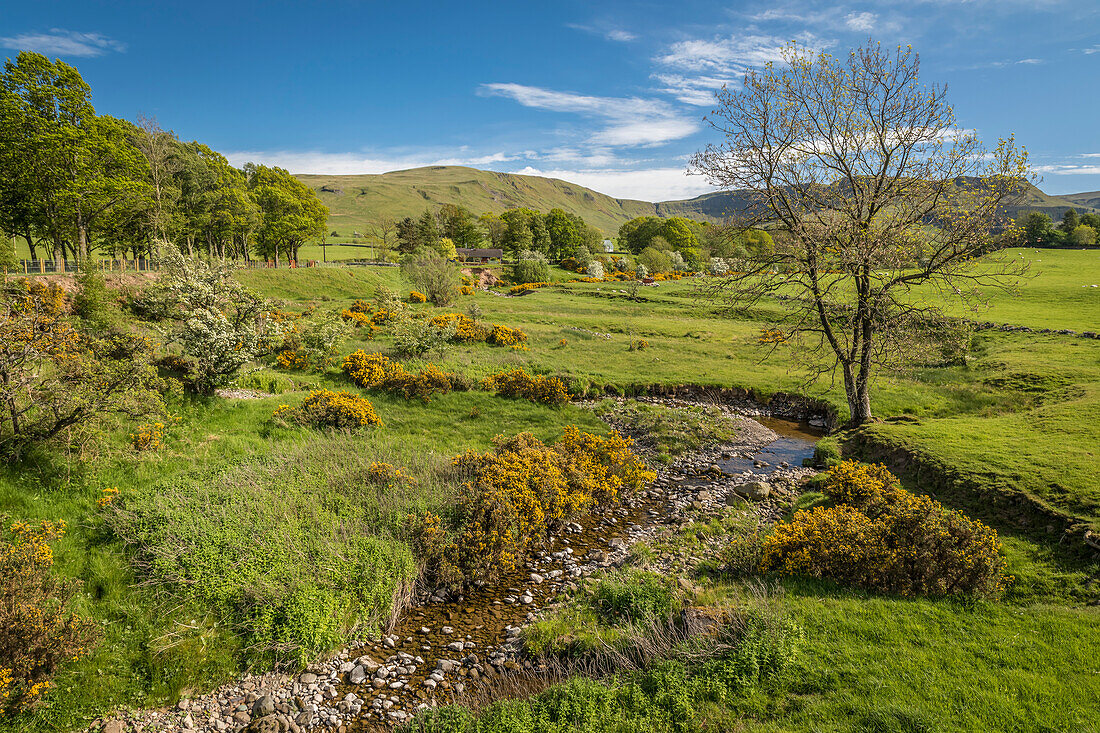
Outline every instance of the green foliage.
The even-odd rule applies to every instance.
[[[732,441],[736,434],[736,423],[717,407],[670,408],[664,405],[630,400],[626,401],[604,400],[595,406],[595,412],[615,425],[621,426],[629,434],[639,436],[639,443],[645,449],[660,456],[659,461],[667,463],[676,458],[719,443]]]
[[[283,455],[259,458],[231,468],[196,472],[131,490],[109,521],[115,533],[140,559],[144,577],[177,597],[203,604],[234,624],[259,657],[302,663],[340,643],[353,628],[362,625],[376,628],[390,607],[395,590],[413,577],[415,569],[410,550],[396,535],[404,508],[425,501],[441,490],[438,469],[429,468],[411,494],[381,495],[369,479],[372,464],[382,458],[402,463],[401,452],[384,442],[364,443],[362,438],[336,436],[307,442]]]
[[[550,277],[549,265],[546,256],[540,252],[529,250],[523,250],[517,256],[517,261],[512,267],[511,279],[516,283],[526,283],[547,282]]]
[[[641,621],[646,619],[667,617],[680,609],[680,602],[668,577],[637,570],[629,570],[620,576],[605,576],[598,580],[591,594],[590,603],[599,615],[612,621]]]
[[[207,394],[229,383],[242,367],[270,350],[273,338],[279,334],[281,326],[264,314],[268,309],[267,302],[243,286],[231,276],[231,270],[221,265],[183,257],[178,251],[169,251],[164,260],[160,277],[152,297],[162,304],[161,309],[171,318],[167,328],[161,329],[167,344],[176,345],[191,361],[190,381],[197,392]]]
[[[1050,216],[1042,212],[1030,212],[1023,221],[1024,235],[1024,242],[1026,246],[1039,247],[1047,246],[1055,242],[1057,238],[1057,233],[1053,226]]]
[[[89,329],[103,331],[118,327],[121,322],[121,315],[107,287],[103,275],[96,270],[91,258],[85,258],[80,265],[80,272],[76,278],[79,289],[73,298],[73,311]]]
[[[1093,246],[1097,244],[1097,229],[1091,226],[1084,224],[1080,224],[1073,229],[1068,238],[1068,242],[1074,246],[1089,247]]]
[[[420,357],[429,352],[436,352],[441,360],[456,332],[456,324],[452,321],[441,324],[432,319],[403,318],[393,328],[393,345],[397,354],[403,356]]]
[[[297,261],[299,248],[309,239],[323,236],[326,231],[328,211],[320,201],[314,191],[281,168],[250,164],[246,168],[249,188],[260,210],[260,225],[256,233],[256,252],[258,256],[278,262],[280,253],[289,260]]]
[[[402,262],[401,269],[406,279],[415,289],[424,294],[434,306],[448,306],[453,300],[461,281],[458,269],[448,259],[432,249],[420,249],[406,256]]]

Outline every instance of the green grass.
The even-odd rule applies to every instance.
[[[430,404],[367,392],[386,426],[365,436],[327,438],[308,430],[271,430],[266,420],[279,404],[296,404],[310,387],[353,388],[337,371],[316,377],[267,369],[241,384],[281,392],[260,400],[191,400],[175,403],[165,449],[136,456],[128,447],[129,425],[115,426],[100,446],[69,454],[51,449],[0,470],[0,512],[22,519],[64,519],[71,529],[57,549],[58,570],[85,582],[78,609],[102,622],[106,636],[97,650],[65,671],[44,707],[0,729],[59,730],[78,728],[120,704],[159,705],[209,688],[256,660],[243,651],[238,618],[207,596],[142,585],[156,575],[134,570],[138,544],[130,552],[107,529],[95,502],[103,488],[115,485],[149,523],[159,516],[182,528],[209,496],[230,497],[244,475],[262,475],[239,505],[270,507],[264,519],[283,558],[304,529],[273,524],[279,515],[323,495],[340,495],[313,516],[322,527],[353,521],[362,533],[400,551],[395,519],[403,510],[438,506],[446,501],[447,482],[424,481],[423,492],[383,505],[350,483],[334,492],[316,474],[296,493],[280,477],[294,475],[285,458],[362,444],[365,458],[384,446],[416,445],[417,451],[394,450],[414,463],[487,447],[495,434],[530,430],[542,440],[555,440],[567,423],[595,432],[606,431],[593,412],[571,405],[556,409],[474,391],[437,396]],[[871,597],[819,584],[787,582],[786,606],[808,631],[801,686],[790,696],[753,695],[715,713],[759,730],[1085,730],[1095,718],[1099,629],[1086,582],[1098,563],[1040,524],[1021,529],[1000,505],[945,491],[939,499],[975,514],[1001,532],[1016,582],[1002,602],[978,605]],[[879,378],[874,395],[877,414],[908,418],[876,425],[866,431],[879,447],[904,449],[992,496],[1032,502],[1094,527],[1100,518],[1100,497],[1095,478],[1100,431],[1100,342],[1066,337],[982,332],[966,366],[927,366]],[[479,305],[486,321],[520,327],[529,334],[528,352],[481,345],[453,346],[441,362],[444,368],[477,378],[511,367],[568,376],[593,393],[626,391],[641,385],[707,385],[810,394],[846,413],[842,393],[834,384],[806,388],[788,353],[769,359],[756,342],[761,327],[779,308],[767,303],[752,313],[729,317],[694,299],[689,280],[643,289],[633,301],[620,283],[554,285],[522,298],[468,295],[443,312]],[[1025,283],[1018,298],[999,296],[983,319],[1046,328],[1084,329],[1100,322],[1095,291],[1080,282],[1100,282],[1100,255],[1063,250],[1039,252],[1041,274]],[[396,267],[242,270],[238,278],[289,308],[340,308],[380,286],[407,292]],[[698,426],[677,426],[647,414],[640,424],[661,432],[663,444],[696,445]],[[334,613],[337,628],[377,621],[385,586],[353,611]],[[283,562],[286,583],[325,583]],[[389,352],[390,338],[384,336],[346,345]],[[195,522],[190,539],[218,540],[212,525]],[[127,536],[166,545],[148,526]],[[629,342],[647,339],[651,348],[630,352]],[[394,580],[407,576],[407,566],[395,562]],[[915,476],[912,489],[936,488]]]

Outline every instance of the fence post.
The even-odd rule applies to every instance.
[[[41,259],[39,261],[40,274],[45,274],[45,260]]]

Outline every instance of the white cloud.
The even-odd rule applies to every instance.
[[[850,13],[845,16],[845,26],[854,31],[865,32],[869,32],[874,30],[877,17],[874,13],[865,12],[854,12]]]
[[[1054,175],[1100,175],[1100,165],[1062,164],[1052,164],[1050,165],[1044,165],[1034,166],[1033,170],[1038,173]]]
[[[1092,47],[1083,50],[1084,53],[1089,55],[1093,54],[1100,53],[1100,45],[1096,45]]]
[[[605,24],[596,24],[590,25],[571,23],[566,27],[600,36],[608,40],[619,42],[630,42],[636,40],[637,36],[632,32],[616,27],[610,27]]]
[[[688,176],[682,168],[677,167],[636,170],[574,170],[564,169],[544,170],[529,166],[515,172],[521,174],[556,178],[581,185],[617,198],[639,199],[645,201],[659,201],[689,198],[715,190],[701,176]]]
[[[460,150],[448,155],[428,152],[414,154],[377,157],[360,153],[331,153],[316,151],[284,151],[239,151],[226,153],[226,157],[232,165],[240,167],[249,162],[281,167],[293,173],[339,175],[374,174],[432,165],[483,166],[514,161],[524,156],[511,155],[501,152],[479,155],[463,155],[466,151]]]
[[[593,144],[609,146],[656,145],[687,137],[699,129],[699,123],[681,115],[663,101],[635,97],[625,98],[591,96],[511,83],[483,84],[482,91],[486,94],[509,97],[524,106],[557,112],[574,113],[603,120],[604,127],[589,138]]]
[[[1044,60],[1035,58],[1025,58],[1015,62],[1016,64],[1031,65],[1036,65],[1044,63]]]
[[[95,57],[110,52],[124,52],[126,48],[125,44],[98,33],[81,33],[58,28],[54,28],[45,33],[25,33],[8,37],[0,37],[0,47],[18,50],[34,51],[49,55],[77,57]]]
[[[782,52],[793,40],[771,35],[734,35],[709,39],[692,39],[676,42],[654,60],[659,64],[669,68],[671,72],[653,74],[655,78],[666,86],[661,90],[674,95],[680,102],[704,107],[713,101],[713,92],[724,85],[738,86],[746,71],[751,67],[759,67],[769,63],[783,62]],[[798,45],[811,52],[820,50],[832,44],[808,33],[801,33],[793,39]]]
[[[607,32],[606,37],[610,40],[622,42],[628,42],[636,40],[637,36],[631,32],[620,29],[614,29]]]

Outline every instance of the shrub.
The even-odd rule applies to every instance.
[[[614,501],[622,494],[636,491],[656,478],[630,450],[631,442],[616,435],[606,438],[583,433],[573,426],[565,427],[562,441],[549,447],[529,433],[494,438],[494,449],[485,453],[469,452],[455,459],[455,465],[469,477],[460,493],[461,534],[454,550],[457,556],[455,564],[469,575],[492,575],[513,570],[520,565],[532,546],[541,546],[557,524],[601,504]]]
[[[282,346],[275,356],[279,366],[288,369],[321,372],[333,364],[348,334],[347,328],[338,316],[332,313],[296,320],[285,333]],[[353,321],[363,315],[355,312],[349,320]]]
[[[11,713],[32,706],[50,688],[52,678],[64,662],[74,660],[88,653],[100,636],[99,628],[92,620],[80,618],[71,611],[71,603],[78,586],[76,581],[59,579],[52,571],[53,559],[52,543],[65,533],[65,523],[42,522],[35,528],[25,522],[16,521],[0,530],[0,584],[4,597],[0,605],[0,711]]]
[[[517,397],[552,405],[561,404],[570,400],[571,396],[565,383],[560,377],[532,376],[521,368],[511,370],[488,377],[482,382],[486,389],[495,391],[502,397]]]
[[[428,402],[434,393],[446,393],[453,388],[452,376],[443,372],[433,364],[428,365],[418,373],[408,373],[400,363],[394,362],[381,354],[369,354],[359,349],[346,357],[343,365],[344,371],[355,384],[366,389],[377,389],[401,394],[407,399],[418,397]]]
[[[378,417],[371,403],[360,395],[347,391],[334,392],[326,389],[312,391],[305,401],[299,407],[292,409],[284,405],[277,408],[273,418],[290,420],[299,424],[317,428],[354,429],[366,426],[381,426],[382,422]]]
[[[495,323],[487,339],[488,343],[500,346],[507,346],[516,349],[523,349],[528,339],[527,334],[518,328],[512,328]]]
[[[474,294],[474,288],[470,285],[462,285],[459,289],[460,294],[464,296],[469,296]]]
[[[134,449],[139,451],[152,450],[158,450],[163,444],[165,424],[161,422],[141,424],[135,432],[130,434],[130,438],[131,444]]]
[[[509,294],[514,295],[522,294],[536,290],[549,285],[551,283],[543,281],[537,281],[535,282],[524,282],[514,286],[509,289]]]
[[[457,313],[448,313],[431,317],[431,322],[438,327],[442,328],[453,327],[453,333],[452,340],[461,343],[485,342],[489,335],[489,330],[477,323],[476,318],[465,314]]]
[[[598,280],[602,280],[605,275],[602,263],[596,260],[592,260],[586,267],[586,272],[588,277]]]
[[[460,284],[458,271],[452,262],[434,250],[421,249],[407,256],[402,264],[402,272],[410,283],[430,301],[437,306],[445,306],[450,304]]]
[[[419,357],[430,351],[434,351],[442,358],[447,345],[453,338],[456,332],[456,324],[452,322],[438,322],[434,319],[419,319],[405,318],[398,323],[394,330],[394,350],[401,356]]]
[[[409,303],[427,303],[427,296],[419,292],[415,291],[410,291],[408,298]]]
[[[547,281],[550,275],[549,263],[545,255],[539,251],[523,250],[517,255],[517,261],[512,267],[512,281],[518,283],[525,283]]]
[[[643,350],[649,348],[649,342],[645,339],[632,339],[629,344],[628,349],[630,351],[638,351]]]
[[[1005,563],[996,531],[928,498],[905,491],[883,465],[866,466],[848,460],[832,468],[821,487],[838,505],[797,512],[789,522],[781,523],[765,541],[761,568],[785,574],[827,578],[871,589],[907,595],[949,596],[954,595],[998,596],[1012,578],[1005,575]]]

